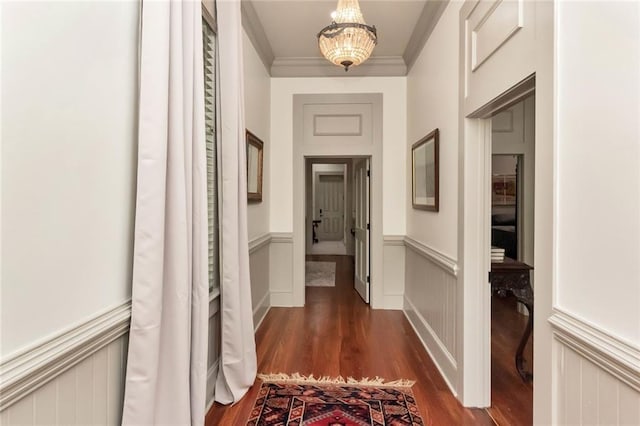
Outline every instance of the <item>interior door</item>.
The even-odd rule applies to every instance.
[[[370,206],[369,199],[370,195],[369,174],[370,159],[355,160],[354,164],[354,179],[355,223],[355,277],[354,282],[355,288],[365,302],[369,304],[370,298],[370,212]]]
[[[318,209],[318,216],[321,221],[317,234],[318,241],[338,241],[343,239],[344,233],[344,178],[342,175],[328,174],[319,174],[316,189],[316,205]]]

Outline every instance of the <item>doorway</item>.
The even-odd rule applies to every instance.
[[[345,261],[341,257],[347,257],[349,262],[354,265],[353,286],[364,302],[369,304],[370,268],[370,187],[369,183],[371,162],[369,157],[357,157],[335,158],[312,157],[305,159],[305,231],[306,236],[305,265],[305,287],[324,286],[332,287],[335,277],[335,264]]]
[[[311,242],[311,214],[306,210],[311,201],[307,199],[306,182],[311,182],[312,176],[306,167],[307,161],[311,160],[323,163],[330,163],[342,159],[369,159],[371,173],[367,176],[370,190],[369,200],[371,215],[367,234],[370,246],[369,277],[367,284],[370,294],[370,303],[373,308],[383,308],[385,303],[383,264],[383,214],[382,197],[383,181],[382,148],[383,99],[381,93],[357,93],[353,94],[293,94],[293,166],[292,170],[293,182],[293,243],[291,247],[292,269],[291,299],[293,306],[304,306],[306,298],[305,273],[305,257],[310,247],[304,247]],[[352,239],[347,239],[347,250],[350,250],[349,243]]]
[[[307,216],[311,218],[311,241],[307,243],[307,254],[328,255],[348,255],[347,246],[348,242],[348,236],[346,231],[350,215],[347,202],[348,188],[347,163],[319,163],[309,162],[307,167],[311,167],[311,180],[306,186],[311,193],[310,206],[307,207]]]
[[[533,189],[535,163],[535,96],[531,95],[517,103],[492,115],[491,121],[490,194],[491,289],[491,406],[488,411],[498,424],[528,425],[533,423],[533,357],[530,315],[533,309],[533,244],[535,203]]]
[[[491,365],[492,361],[491,338],[491,305],[492,288],[495,278],[491,260],[491,168],[493,148],[492,121],[493,117],[535,94],[536,80],[533,74],[467,116],[461,122],[464,136],[461,140],[462,160],[460,182],[461,204],[461,214],[459,224],[459,256],[462,267],[459,276],[463,283],[464,323],[463,329],[464,353],[464,379],[473,383],[473,387],[465,387],[463,398],[466,406],[491,407]],[[533,292],[530,287],[526,294],[533,299]],[[530,185],[534,184],[534,178],[531,174]],[[529,238],[532,248],[534,235]],[[534,167],[526,167],[531,173]],[[531,126],[532,133],[536,127]]]

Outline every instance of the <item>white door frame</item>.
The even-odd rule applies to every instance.
[[[555,231],[554,227],[555,177],[554,98],[554,4],[550,2],[518,3],[527,9],[528,20],[535,17],[535,24],[525,24],[524,35],[527,27],[535,31],[526,50],[514,51],[505,42],[505,49],[521,60],[503,72],[510,79],[487,71],[492,66],[467,71],[471,49],[466,49],[467,26],[466,18],[480,2],[467,0],[460,13],[459,160],[459,214],[458,227],[459,293],[458,328],[459,336],[457,349],[462,355],[460,362],[463,373],[458,375],[459,398],[466,407],[488,407],[491,399],[490,361],[490,288],[487,275],[490,268],[488,254],[490,193],[487,173],[490,169],[491,115],[525,96],[518,95],[518,91],[527,92],[527,83],[535,87],[535,173],[534,252],[536,285],[534,289],[534,424],[552,424],[553,384],[552,331],[548,319],[551,315],[553,303]],[[471,74],[475,74],[472,91],[470,84]],[[495,55],[505,58],[505,54],[495,50]],[[535,74],[535,84],[530,80]]]
[[[491,117],[501,111],[531,95],[535,88],[535,78],[531,76],[521,84],[513,88],[482,108],[463,119],[464,136],[461,140],[461,175],[459,181],[460,192],[459,203],[460,213],[458,227],[459,233],[458,256],[461,267],[458,276],[463,284],[464,330],[464,346],[473,349],[464,352],[463,359],[465,367],[463,387],[465,405],[487,407],[491,405],[491,289],[487,279],[491,266],[489,248],[491,244],[490,226],[491,210],[491,162],[492,144]]]
[[[367,94],[297,94],[293,96],[293,249],[293,283],[293,306],[305,306],[305,223],[306,201],[305,192],[307,175],[305,171],[306,158],[317,158],[326,163],[331,159],[371,157],[371,234],[371,264],[370,287],[372,308],[383,308],[383,249],[382,166],[382,93],[369,93]],[[323,144],[304,144],[304,106],[312,104],[370,104],[372,109],[372,140],[365,143],[348,143],[338,142]]]

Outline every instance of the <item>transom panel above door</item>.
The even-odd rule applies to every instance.
[[[349,103],[345,104],[337,104],[306,104],[303,108],[303,143],[312,145],[337,143],[346,144],[362,144],[371,145],[373,141],[373,135],[372,104]]]

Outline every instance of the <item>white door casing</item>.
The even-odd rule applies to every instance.
[[[383,290],[383,221],[382,190],[383,184],[382,143],[383,101],[381,93],[360,93],[356,94],[293,94],[293,176],[300,177],[305,176],[305,165],[308,158],[319,159],[324,163],[331,159],[359,158],[370,157],[372,174],[370,180],[371,191],[370,200],[372,210],[370,240],[370,303],[374,309],[384,307],[385,296]],[[305,179],[293,179],[293,229],[291,306],[305,306],[304,270],[305,266]],[[353,130],[340,132],[331,132],[328,128],[336,115],[348,117],[353,123]]]
[[[336,174],[319,174],[316,184],[316,195],[317,217],[321,222],[317,231],[317,237],[319,241],[339,241],[343,239],[344,233],[344,176]]]
[[[554,196],[554,136],[553,127],[554,101],[554,2],[466,1],[460,12],[459,41],[460,86],[459,183],[458,260],[462,270],[458,277],[461,286],[459,302],[463,309],[459,310],[460,324],[458,346],[462,352],[461,363],[463,370],[458,383],[459,397],[465,406],[484,407],[490,405],[490,286],[486,285],[487,272],[490,268],[485,242],[488,237],[490,195],[487,172],[490,168],[491,116],[525,97],[535,89],[535,262],[536,276],[534,330],[534,424],[551,424],[553,366],[551,356],[551,328],[548,322],[552,305],[554,239],[553,234]]]
[[[370,222],[369,187],[369,167],[370,160],[367,158],[358,160],[354,162],[354,183],[355,189],[354,193],[355,209],[355,269],[354,286],[357,291],[365,302],[369,304],[370,292],[369,285],[370,263],[369,227]]]

